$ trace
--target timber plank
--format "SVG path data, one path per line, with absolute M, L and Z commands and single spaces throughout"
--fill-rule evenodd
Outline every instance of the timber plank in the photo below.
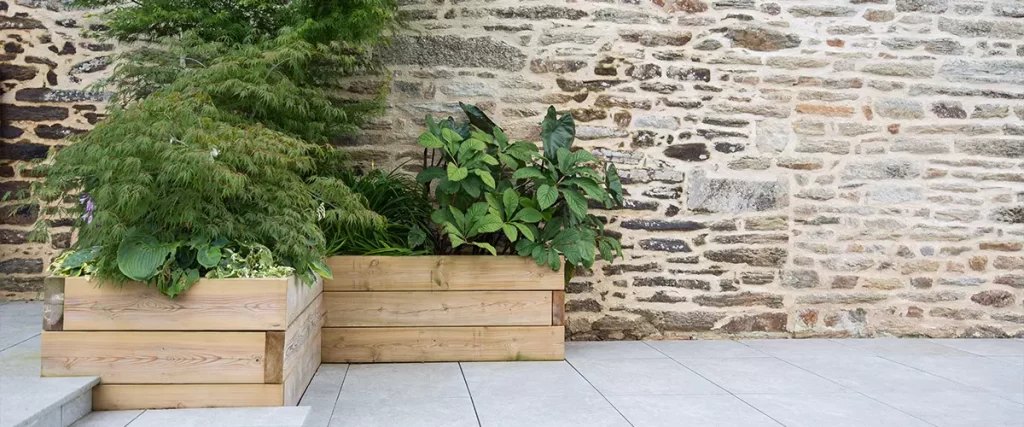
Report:
M 552 321 L 551 325 L 556 326 L 565 326 L 565 313 L 564 309 L 565 303 L 565 291 L 552 291 Z
M 213 330 L 248 331 L 285 330 L 288 324 L 288 312 L 289 283 L 293 278 L 201 279 L 182 295 L 172 299 L 159 293 L 156 288 L 137 283 L 100 285 L 84 277 L 66 278 L 64 309 L 64 330 L 116 330 L 120 331 L 161 330 Z
M 551 325 L 552 292 L 548 291 L 449 291 L 428 293 L 420 292 L 325 292 L 324 297 L 327 313 L 327 327 L 410 326 L 487 326 L 510 325 Z
M 334 279 L 324 279 L 324 291 L 435 291 L 468 290 L 563 290 L 563 272 L 553 271 L 546 266 L 539 266 L 531 259 L 515 256 L 426 256 L 404 257 L 369 256 L 338 256 L 328 258 L 327 262 L 334 274 Z
M 514 327 L 430 327 L 408 328 L 323 328 L 322 362 L 327 363 L 414 362 L 471 361 L 554 360 L 564 360 L 564 327 L 560 326 Z
M 229 407 L 258 407 L 279 406 L 283 404 L 283 384 L 144 384 L 115 385 L 101 384 L 93 388 L 92 408 L 95 411 L 152 409 L 206 408 Z
M 278 331 L 266 331 L 265 345 L 264 366 L 264 383 L 271 384 L 279 384 L 283 383 L 284 377 L 284 361 L 285 333 Z
M 301 352 L 294 354 L 291 359 L 292 363 L 284 381 L 284 405 L 291 406 L 297 405 L 320 365 L 322 357 L 322 332 L 318 329 L 316 334 L 301 348 Z
M 319 276 L 313 285 L 308 285 L 297 279 L 293 276 L 289 280 L 287 292 L 287 325 L 291 325 L 300 314 L 304 312 L 309 305 L 323 292 L 323 281 Z
M 103 384 L 251 383 L 264 383 L 265 374 L 266 332 L 49 332 L 43 331 L 41 342 L 42 376 L 99 376 Z

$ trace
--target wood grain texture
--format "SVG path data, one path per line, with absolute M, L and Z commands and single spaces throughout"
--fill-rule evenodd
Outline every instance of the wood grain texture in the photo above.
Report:
M 410 328 L 323 328 L 322 362 L 329 363 L 414 362 L 473 361 L 556 360 L 564 360 L 564 326 L 542 326 L 538 327 L 432 327 Z
M 449 291 L 428 293 L 422 292 L 325 292 L 324 296 L 327 309 L 327 327 L 410 326 L 485 326 L 508 325 L 551 325 L 551 291 Z
M 545 266 L 539 266 L 531 259 L 515 256 L 425 256 L 403 257 L 347 256 L 329 257 L 327 261 L 335 277 L 324 281 L 324 291 L 428 291 L 473 290 L 563 290 L 563 273 L 554 271 Z
M 312 342 L 324 327 L 326 319 L 326 309 L 323 296 L 318 296 L 291 325 L 285 333 L 284 344 L 282 355 L 284 362 L 284 376 L 286 377 L 305 362 L 304 357 L 308 357 L 308 348 L 312 346 Z
M 116 385 L 100 384 L 93 389 L 92 402 L 92 410 L 97 411 L 154 409 L 206 408 L 231 407 L 260 407 L 281 406 L 283 402 L 283 384 L 165 384 L 143 385 Z
M 285 330 L 288 324 L 288 304 L 289 278 L 205 279 L 201 279 L 186 292 L 174 299 L 161 294 L 155 288 L 136 283 L 130 283 L 120 286 L 113 284 L 101 284 L 80 277 L 66 279 L 64 314 L 64 330 L 117 330 L 121 331 L 144 330 L 250 331 Z
M 304 312 L 309 305 L 323 292 L 323 280 L 318 277 L 315 283 L 311 285 L 306 284 L 293 277 L 289 279 L 287 298 L 287 325 L 291 325 L 300 314 Z
M 41 348 L 42 376 L 99 376 L 102 383 L 109 384 L 246 383 L 263 383 L 265 375 L 265 332 L 78 332 L 64 331 L 60 332 L 43 332 Z
M 551 326 L 565 326 L 565 313 L 564 309 L 565 303 L 565 291 L 552 291 L 552 321 Z
M 283 383 L 284 377 L 284 360 L 285 338 L 285 332 L 275 331 L 266 331 L 264 359 L 264 378 L 263 382 L 269 384 L 279 384 Z
M 322 333 L 319 329 L 316 334 L 309 340 L 300 353 L 294 354 L 290 361 L 292 362 L 291 367 L 286 376 L 284 382 L 284 404 L 290 406 L 297 405 L 303 394 L 310 383 L 314 375 L 321 364 L 322 354 Z

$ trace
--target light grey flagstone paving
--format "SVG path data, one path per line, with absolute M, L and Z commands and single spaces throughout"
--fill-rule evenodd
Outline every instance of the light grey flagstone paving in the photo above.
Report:
M 321 365 L 297 408 L 258 408 L 93 412 L 77 422 L 74 427 L 430 427 L 720 427 L 1024 427 L 1024 340 L 817 339 L 807 340 L 677 341 L 566 343 L 566 361 Z M 19 386 L 16 381 L 39 380 L 39 304 L 10 303 L 0 306 L 3 320 L 15 319 L 0 329 L 0 385 L 17 388 L 23 399 L 30 398 L 31 385 Z M 71 412 L 86 404 L 80 399 L 61 403 Z

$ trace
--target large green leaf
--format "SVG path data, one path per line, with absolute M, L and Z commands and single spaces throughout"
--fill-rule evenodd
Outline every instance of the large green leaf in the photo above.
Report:
M 435 149 L 439 149 L 444 147 L 444 142 L 432 133 L 428 131 L 421 134 L 418 139 L 418 143 L 422 146 L 426 148 Z
M 493 133 L 493 129 L 497 126 L 495 124 L 484 112 L 474 105 L 464 103 L 460 102 L 459 104 L 469 119 L 470 123 L 483 131 L 489 133 Z
M 458 166 L 453 163 L 449 163 L 447 166 L 447 176 L 449 181 L 456 182 L 460 181 L 464 179 L 468 176 L 468 172 L 467 168 Z
M 558 198 L 558 190 L 554 187 L 545 184 L 540 186 L 537 190 L 537 199 L 541 210 L 546 209 L 554 204 Z
M 515 179 L 538 178 L 545 178 L 544 174 L 536 167 L 530 166 L 532 167 L 527 167 L 518 169 L 513 173 L 512 178 Z
M 497 254 L 495 249 L 491 244 L 483 242 L 472 242 L 470 243 L 474 245 L 484 249 L 491 253 L 491 254 L 496 256 Z
M 527 240 L 532 241 L 534 240 L 534 235 L 531 229 L 526 224 L 518 223 L 513 223 L 513 224 Z
M 208 269 L 217 266 L 220 262 L 222 255 L 221 248 L 207 245 L 203 245 L 196 248 L 197 250 L 196 259 L 199 263 L 199 264 Z
M 439 167 L 427 167 L 418 173 L 416 177 L 416 181 L 420 183 L 427 183 L 435 179 L 438 179 L 447 176 L 447 172 L 443 169 Z
M 578 219 L 583 219 L 587 213 L 587 202 L 585 197 L 577 191 L 572 189 L 563 189 L 562 193 L 564 196 L 571 213 Z
M 512 219 L 512 221 L 521 221 L 527 223 L 535 223 L 541 221 L 543 218 L 543 214 L 535 209 L 527 207 L 523 209 L 516 213 Z
M 502 220 L 495 215 L 491 214 L 487 214 L 475 224 L 475 229 L 473 234 L 480 233 L 489 233 L 497 231 L 501 229 L 503 224 Z
M 561 118 L 556 118 L 557 113 L 554 107 L 550 106 L 547 111 L 547 115 L 542 122 L 542 127 L 541 136 L 543 143 L 545 157 L 554 160 L 557 156 L 557 152 L 558 148 L 564 148 L 569 149 L 572 145 L 575 135 L 575 123 L 570 113 L 563 114 Z
M 519 207 L 519 203 L 520 197 L 517 191 L 511 188 L 507 188 L 502 194 L 502 202 L 506 219 L 508 219 L 513 216 L 513 215 Z
M 322 260 L 314 260 L 310 262 L 310 268 L 318 275 L 326 279 L 333 279 L 333 274 L 329 266 Z
M 606 172 L 606 184 L 615 202 L 621 205 L 623 201 L 623 191 L 621 181 L 614 164 L 609 163 Z
M 117 262 L 119 270 L 128 278 L 139 281 L 147 281 L 156 275 L 159 269 L 164 265 L 174 249 L 174 245 L 162 243 L 152 236 L 139 231 L 133 231 L 120 242 L 117 253 Z
M 595 181 L 589 178 L 574 178 L 566 181 L 567 185 L 575 186 L 583 190 L 587 195 L 589 197 L 595 200 L 602 201 L 606 200 L 609 197 L 606 191 L 601 188 Z
M 495 188 L 496 184 L 494 178 L 491 174 L 489 170 L 483 169 L 474 169 L 472 172 L 478 176 L 482 181 L 486 185 L 490 188 Z
M 506 224 L 502 225 L 502 230 L 510 242 L 515 242 L 518 238 L 518 231 L 516 227 L 510 224 Z

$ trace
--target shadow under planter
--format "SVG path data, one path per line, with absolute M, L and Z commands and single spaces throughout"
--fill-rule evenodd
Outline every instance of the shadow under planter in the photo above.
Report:
M 563 274 L 538 265 L 531 259 L 511 256 L 428 256 L 406 257 L 340 256 L 327 259 L 335 278 L 325 280 L 323 296 L 327 317 L 323 333 L 322 362 L 327 363 L 556 360 L 564 359 L 564 288 Z
M 321 281 L 311 287 L 290 278 L 202 279 L 177 298 L 171 299 L 151 287 L 139 283 L 103 284 L 84 278 L 50 278 L 45 285 L 44 320 L 41 351 L 42 377 L 98 376 L 101 382 L 93 391 L 93 410 L 271 406 L 296 405 L 320 364 L 322 331 L 325 315 Z

